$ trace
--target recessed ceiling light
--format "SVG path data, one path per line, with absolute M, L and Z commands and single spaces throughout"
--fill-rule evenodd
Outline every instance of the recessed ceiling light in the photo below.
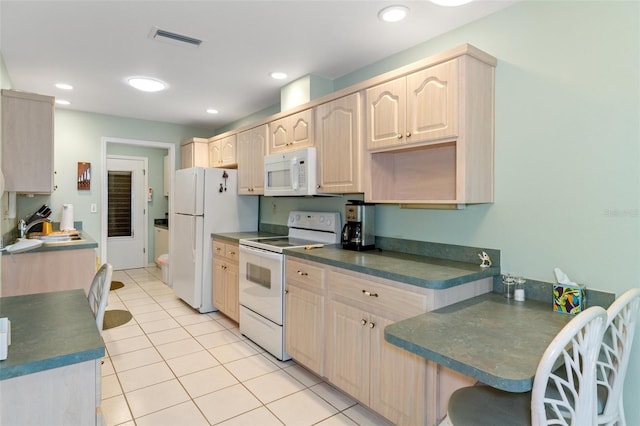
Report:
M 407 16 L 409 9 L 408 7 L 401 5 L 394 5 L 381 9 L 377 16 L 383 21 L 388 22 L 397 22 L 403 20 Z
M 63 90 L 72 90 L 73 88 L 73 86 L 69 84 L 63 83 L 59 83 L 55 84 L 55 88 L 56 87 Z
M 206 111 L 207 113 L 212 114 L 217 114 L 220 112 L 216 109 L 212 108 L 208 108 Z
M 156 92 L 164 90 L 166 87 L 166 83 L 156 79 L 147 77 L 131 77 L 126 81 L 133 87 L 139 90 L 147 92 Z
M 282 80 L 287 78 L 287 74 L 283 72 L 273 72 L 270 74 L 271 78 L 278 80 Z
M 473 0 L 431 0 L 431 2 L 441 6 L 452 7 L 463 5 L 471 2 Z
M 65 106 L 70 105 L 70 102 L 66 100 L 61 99 L 57 99 L 56 98 L 55 103 L 59 105 L 63 105 Z

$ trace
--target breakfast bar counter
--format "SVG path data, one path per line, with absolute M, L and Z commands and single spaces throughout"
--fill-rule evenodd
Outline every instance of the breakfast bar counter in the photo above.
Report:
M 8 358 L 0 362 L 0 424 L 95 424 L 97 409 L 100 404 L 100 362 L 105 353 L 105 347 L 83 289 L 0 298 L 0 317 L 7 317 L 11 323 L 11 344 L 8 348 Z
M 501 294 L 489 293 L 389 325 L 385 330 L 385 339 L 390 343 L 496 388 L 512 392 L 525 392 L 531 390 L 538 363 L 547 347 L 560 330 L 574 317 L 552 311 L 551 303 L 532 300 L 518 302 L 504 298 Z

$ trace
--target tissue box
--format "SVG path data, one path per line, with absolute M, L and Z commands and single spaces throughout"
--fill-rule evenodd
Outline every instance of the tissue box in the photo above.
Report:
M 586 309 L 585 287 L 582 285 L 553 284 L 553 310 L 562 313 L 573 314 L 577 314 Z

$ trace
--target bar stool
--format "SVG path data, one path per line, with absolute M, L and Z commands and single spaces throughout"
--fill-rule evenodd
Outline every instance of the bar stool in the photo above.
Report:
M 596 423 L 596 365 L 607 321 L 607 313 L 602 307 L 591 307 L 576 316 L 559 332 L 546 349 L 538 365 L 534 379 L 533 387 L 530 393 L 514 393 L 504 392 L 484 385 L 462 388 L 453 393 L 448 404 L 448 421 L 452 426 L 479 425 L 542 425 L 551 424 L 592 425 Z
M 608 318 L 608 327 L 603 338 L 603 342 L 599 358 L 597 362 L 598 406 L 598 425 L 610 425 L 617 424 L 621 426 L 626 425 L 623 406 L 623 388 L 637 321 L 638 313 L 640 306 L 640 289 L 636 288 L 627 291 L 617 298 L 607 310 Z
M 113 268 L 110 264 L 106 263 L 105 262 L 95 274 L 90 287 L 89 292 L 87 297 L 92 311 L 96 319 L 96 323 L 99 330 L 102 331 L 103 327 L 104 312 L 105 312 L 108 300 L 108 294 L 110 290 L 110 286 Z

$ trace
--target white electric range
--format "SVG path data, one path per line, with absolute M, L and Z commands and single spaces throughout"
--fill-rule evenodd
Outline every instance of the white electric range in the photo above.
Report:
M 288 236 L 260 237 L 240 240 L 239 276 L 240 332 L 282 361 L 290 359 L 284 348 L 284 293 L 285 287 L 284 264 L 284 249 L 329 244 L 339 244 L 341 236 L 341 228 L 340 213 L 331 212 L 290 211 L 288 221 Z

